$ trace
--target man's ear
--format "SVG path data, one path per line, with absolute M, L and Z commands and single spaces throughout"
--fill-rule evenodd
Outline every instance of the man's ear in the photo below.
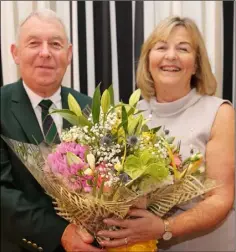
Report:
M 68 64 L 70 64 L 72 59 L 73 49 L 72 44 L 70 44 L 68 48 L 68 57 L 67 55 Z
M 17 65 L 19 64 L 20 60 L 19 61 L 18 49 L 16 45 L 17 44 L 12 44 L 11 47 L 11 53 L 14 60 Z

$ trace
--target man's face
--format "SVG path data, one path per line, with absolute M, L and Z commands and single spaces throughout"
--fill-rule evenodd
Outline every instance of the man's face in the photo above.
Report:
M 72 54 L 72 46 L 68 44 L 64 28 L 58 20 L 54 19 L 41 19 L 37 17 L 32 17 L 21 27 L 18 45 L 12 45 L 12 52 L 15 63 L 19 65 L 21 76 L 25 83 L 35 92 L 40 94 L 46 93 L 53 94 L 61 84 L 62 79 L 71 60 Z

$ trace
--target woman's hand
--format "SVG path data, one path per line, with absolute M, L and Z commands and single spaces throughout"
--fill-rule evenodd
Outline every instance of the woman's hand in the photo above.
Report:
M 118 247 L 132 244 L 144 241 L 159 239 L 163 235 L 164 231 L 164 224 L 162 219 L 147 211 L 142 209 L 131 209 L 128 215 L 136 218 L 130 219 L 121 220 L 115 219 L 105 219 L 104 222 L 109 226 L 116 226 L 121 228 L 120 230 L 114 231 L 103 230 L 98 232 L 98 235 L 113 239 L 114 240 L 100 242 L 101 245 L 105 247 Z

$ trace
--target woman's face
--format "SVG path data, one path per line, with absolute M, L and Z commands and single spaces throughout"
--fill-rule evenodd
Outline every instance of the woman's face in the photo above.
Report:
M 161 89 L 172 88 L 184 89 L 182 90 L 190 89 L 190 83 L 192 75 L 196 72 L 196 66 L 195 62 L 196 54 L 192 46 L 191 38 L 187 30 L 182 26 L 176 26 L 171 32 L 167 40 L 168 41 L 158 41 L 155 45 L 151 50 L 149 56 L 149 70 L 151 74 L 154 81 L 156 92 Z

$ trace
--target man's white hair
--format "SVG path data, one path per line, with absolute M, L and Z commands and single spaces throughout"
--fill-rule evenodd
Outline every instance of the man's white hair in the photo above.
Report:
M 68 41 L 69 43 L 69 39 L 66 28 L 63 22 L 59 16 L 53 10 L 49 9 L 41 9 L 32 12 L 22 21 L 21 22 L 18 28 L 16 36 L 16 42 L 18 42 L 22 26 L 31 18 L 34 17 L 36 17 L 42 20 L 48 20 L 52 19 L 56 20 L 61 23 L 65 32 Z

